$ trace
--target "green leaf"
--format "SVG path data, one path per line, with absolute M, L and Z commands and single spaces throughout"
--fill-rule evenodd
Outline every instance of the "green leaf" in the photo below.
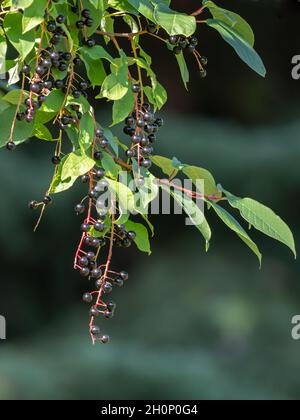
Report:
M 83 115 L 81 120 L 80 121 L 79 142 L 81 148 L 84 152 L 86 150 L 93 144 L 95 131 L 95 124 L 92 116 L 90 112 L 87 112 L 87 113 Z
M 120 169 L 120 166 L 117 164 L 116 163 L 111 155 L 106 152 L 103 152 L 103 157 L 101 160 L 101 164 L 104 169 L 105 169 L 106 175 L 114 179 L 117 179 Z
M 6 94 L 6 95 L 2 97 L 2 100 L 15 105 L 19 105 L 18 104 L 20 100 L 20 96 L 22 95 L 22 103 L 28 96 L 29 95 L 25 92 L 23 92 L 19 89 L 14 89 L 10 91 Z
M 55 113 L 59 112 L 64 102 L 65 96 L 62 92 L 63 91 L 59 90 L 56 89 L 51 91 L 51 93 L 47 96 L 46 100 L 42 106 L 40 110 L 42 112 L 51 113 Z
M 54 141 L 50 132 L 47 127 L 46 128 L 43 124 L 37 123 L 35 124 L 34 125 L 33 136 L 39 139 L 45 140 L 48 141 Z
M 152 201 L 156 199 L 156 198 L 159 193 L 159 189 L 158 184 L 156 179 L 150 172 L 143 168 L 139 169 L 137 161 L 134 159 L 132 159 L 132 163 L 134 178 L 136 181 L 142 174 L 145 183 L 141 186 L 137 186 L 139 193 L 140 200 L 143 207 L 146 211 L 149 205 Z
M 212 207 L 220 218 L 231 230 L 235 232 L 246 245 L 251 249 L 258 258 L 261 265 L 262 258 L 262 255 L 259 250 L 257 246 L 252 240 L 247 233 L 234 217 L 223 208 L 215 203 L 210 203 Z
M 134 107 L 135 97 L 133 92 L 132 89 L 128 89 L 127 93 L 120 100 L 114 101 L 113 108 L 113 119 L 112 126 L 113 126 L 125 120 L 125 119 L 130 113 Z
M 137 11 L 148 19 L 152 21 L 155 21 L 153 14 L 154 10 L 154 8 L 150 0 L 128 0 L 128 3 L 137 10 Z
M 93 159 L 84 154 L 81 150 L 77 150 L 77 151 L 70 153 L 67 157 L 62 168 L 61 176 L 62 182 L 70 178 L 77 178 L 87 173 L 94 167 L 95 163 Z
M 125 227 L 127 231 L 131 231 L 135 232 L 136 236 L 135 240 L 134 241 L 140 251 L 148 253 L 148 255 L 151 255 L 151 248 L 149 238 L 149 234 L 147 229 L 143 224 L 133 222 L 129 220 L 125 223 Z
M 209 196 L 212 195 L 219 195 L 219 192 L 215 181 L 214 178 L 211 173 L 207 170 L 206 169 L 194 166 L 185 166 L 183 169 L 184 174 L 192 181 L 195 186 L 197 186 L 197 181 L 199 180 L 203 180 L 204 182 L 204 194 Z
M 85 65 L 87 72 L 88 77 L 94 89 L 95 86 L 101 86 L 106 77 L 106 72 L 103 63 L 101 59 L 92 59 L 90 55 L 87 54 L 83 51 L 81 51 L 80 55 Z
M 180 192 L 175 190 L 171 190 L 171 188 L 161 184 L 161 188 L 170 194 L 174 199 L 184 210 L 192 222 L 201 233 L 206 241 L 206 248 L 208 251 L 210 241 L 212 235 L 210 227 L 202 211 L 192 199 L 188 197 L 184 194 Z
M 209 9 L 214 19 L 216 19 L 223 22 L 230 27 L 236 32 L 251 46 L 254 47 L 255 37 L 253 31 L 250 25 L 239 15 L 233 12 L 218 6 L 212 1 L 208 0 L 203 1 L 203 6 Z
M 24 34 L 42 23 L 44 19 L 44 15 L 45 11 L 48 1 L 46 0 L 39 0 L 37 1 L 33 1 L 32 4 L 24 9 L 23 18 L 23 32 Z
M 176 55 L 176 57 L 179 67 L 182 79 L 186 90 L 188 90 L 188 86 L 187 85 L 189 81 L 190 77 L 189 74 L 189 70 L 187 66 L 184 54 L 181 51 L 181 53 Z
M 117 222 L 120 223 L 125 223 L 128 219 L 131 213 L 135 212 L 135 204 L 133 192 L 124 184 L 115 180 L 110 179 L 108 178 L 104 178 L 108 181 L 110 189 L 114 192 L 118 201 L 120 216 Z
M 0 74 L 2 74 L 6 72 L 5 59 L 7 51 L 7 45 L 6 38 L 2 35 L 0 33 L 0 58 L 1 56 L 0 63 Z
M 195 17 L 187 15 L 183 13 L 176 12 L 172 10 L 165 4 L 160 4 L 160 3 L 155 6 L 154 11 L 154 16 L 156 23 L 166 30 L 169 35 L 183 35 L 187 37 L 191 36 L 195 33 L 196 29 L 196 21 Z
M 9 108 L 3 109 L 0 114 L 1 128 L 0 143 L 0 147 L 5 146 L 9 139 L 12 126 L 15 116 L 17 107 L 12 104 Z M 33 123 L 28 124 L 20 121 L 16 121 L 13 136 L 13 141 L 17 144 L 21 143 L 29 139 L 32 135 L 34 126 Z
M 68 159 L 68 155 L 61 160 L 61 161 L 58 167 L 57 168 L 56 173 L 51 185 L 50 190 L 50 194 L 54 194 L 62 192 L 67 190 L 71 188 L 74 184 L 77 179 L 77 177 L 70 177 L 63 181 L 62 180 L 61 176 L 62 172 L 62 170 L 67 159 Z
M 129 86 L 128 77 L 128 62 L 127 57 L 124 52 L 120 52 L 122 57 L 114 60 L 114 64 L 111 67 L 112 73 L 106 77 L 102 85 L 101 89 L 101 93 L 95 98 L 100 98 L 104 97 L 110 100 L 116 101 L 121 99 L 127 94 Z
M 35 34 L 34 29 L 24 34 L 23 35 L 22 14 L 18 13 L 9 13 L 5 16 L 4 23 L 4 28 L 7 36 L 9 40 L 14 47 L 20 54 L 20 59 L 23 60 L 26 58 L 33 48 L 35 43 Z
M 296 258 L 297 257 L 293 234 L 287 224 L 277 215 L 270 209 L 264 205 L 250 198 L 239 198 L 226 191 L 224 191 L 231 206 L 239 210 L 241 215 L 249 224 L 268 236 L 284 244 L 292 251 Z
M 178 170 L 174 168 L 172 161 L 172 160 L 169 159 L 162 156 L 161 156 L 156 155 L 151 158 L 153 163 L 160 168 L 163 172 L 163 173 L 169 177 L 172 175 L 176 176 L 176 175 L 178 172 Z
M 252 69 L 260 75 L 260 76 L 265 77 L 266 73 L 265 67 L 260 57 L 250 44 L 246 41 L 233 29 L 225 23 L 219 20 L 213 19 L 206 20 L 207 25 L 217 30 L 222 37 L 228 44 L 232 46 L 241 59 Z

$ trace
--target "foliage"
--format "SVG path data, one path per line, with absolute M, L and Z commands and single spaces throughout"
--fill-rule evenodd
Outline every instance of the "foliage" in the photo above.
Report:
M 116 273 L 111 270 L 113 248 L 116 244 L 127 248 L 133 241 L 141 251 L 151 253 L 149 235 L 155 231 L 149 219 L 148 207 L 162 191 L 172 197 L 204 237 L 207 251 L 213 234 L 204 213 L 204 206 L 214 212 L 254 253 L 261 263 L 262 254 L 245 229 L 223 205 L 227 204 L 237 210 L 250 226 L 288 246 L 296 256 L 295 244 L 292 233 L 284 221 L 263 205 L 249 198 L 239 198 L 223 189 L 207 169 L 182 163 L 176 158 L 171 159 L 153 154 L 153 144 L 163 120 L 155 115 L 167 102 L 167 93 L 152 68 L 152 59 L 143 48 L 143 40 L 145 36 L 157 39 L 176 57 L 185 88 L 189 81 L 189 71 L 185 58 L 186 51 L 192 54 L 198 66 L 201 77 L 205 77 L 207 61 L 197 50 L 198 39 L 194 36 L 198 26 L 206 25 L 216 30 L 246 64 L 260 75 L 265 77 L 266 71 L 262 61 L 254 49 L 254 34 L 248 23 L 235 13 L 219 7 L 214 2 L 204 0 L 201 8 L 190 15 L 172 10 L 169 0 L 107 0 L 59 1 L 7 0 L 0 5 L 0 50 L 6 58 L 5 64 L 1 62 L 0 71 L 7 76 L 8 93 L 0 98 L 0 112 L 3 123 L 0 146 L 13 150 L 19 144 L 31 138 L 55 143 L 55 153 L 52 160 L 55 165 L 53 180 L 43 200 L 30 202 L 31 209 L 41 208 L 41 217 L 54 195 L 71 188 L 80 177 L 89 184 L 89 194 L 75 207 L 78 215 L 87 212 L 82 229 L 83 234 L 76 254 L 74 267 L 83 275 L 98 280 L 97 290 L 84 297 L 89 303 L 97 297 L 91 313 L 90 331 L 93 340 L 99 334 L 94 322 L 97 315 L 112 316 L 114 312 L 102 298 L 112 284 L 122 286 L 128 276 L 123 271 Z M 90 99 L 112 102 L 111 127 L 103 127 L 97 121 Z M 129 146 L 113 134 L 112 127 L 126 120 L 124 132 L 133 138 Z M 174 178 L 179 176 L 189 177 L 192 185 L 189 189 L 178 185 Z M 108 248 L 106 264 L 97 265 L 94 260 Z M 94 247 L 96 251 L 93 257 L 86 261 L 84 246 Z M 166 179 L 157 178 L 150 170 L 152 165 L 166 175 Z M 121 32 L 120 27 L 125 24 L 129 32 Z M 107 189 L 114 195 L 110 195 L 104 199 Z M 102 343 L 109 339 L 101 335 Z M 199 179 L 205 184 L 199 188 Z M 197 205 L 200 200 L 203 207 Z

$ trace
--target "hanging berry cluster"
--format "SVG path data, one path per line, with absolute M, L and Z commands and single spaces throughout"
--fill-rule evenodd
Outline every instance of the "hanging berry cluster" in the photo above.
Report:
M 201 8 L 193 12 L 181 13 L 172 9 L 168 2 L 157 0 L 108 0 L 97 2 L 93 0 L 25 0 L 7 0 L 0 3 L 0 50 L 4 58 L 0 62 L 0 75 L 6 78 L 5 88 L 6 94 L 0 97 L 0 113 L 2 127 L 0 146 L 11 151 L 28 139 L 45 140 L 55 145 L 51 160 L 54 165 L 53 179 L 43 198 L 29 202 L 29 209 L 41 209 L 36 229 L 48 205 L 52 203 L 55 195 L 72 187 L 79 178 L 88 186 L 87 194 L 75 207 L 75 214 L 81 218 L 81 237 L 75 256 L 74 268 L 89 281 L 89 289 L 82 298 L 90 306 L 89 331 L 93 342 L 108 343 L 109 337 L 96 320 L 113 318 L 117 305 L 108 297 L 115 287 L 122 287 L 129 277 L 127 271 L 113 268 L 113 251 L 115 247 L 129 248 L 133 243 L 143 252 L 151 254 L 149 234 L 155 232 L 147 211 L 150 204 L 159 197 L 160 190 L 168 193 L 182 208 L 203 236 L 208 250 L 211 237 L 211 229 L 203 213 L 204 206 L 212 209 L 223 222 L 241 238 L 261 261 L 261 252 L 246 231 L 222 205 L 224 201 L 239 211 L 248 224 L 286 245 L 295 253 L 294 239 L 288 226 L 269 209 L 254 200 L 239 198 L 217 185 L 212 174 L 204 168 L 183 164 L 176 158 L 170 159 L 154 154 L 154 144 L 163 121 L 157 113 L 167 102 L 167 93 L 152 68 L 152 57 L 144 50 L 143 41 L 146 36 L 174 53 L 185 88 L 189 81 L 189 72 L 184 53 L 189 51 L 195 59 L 201 77 L 205 77 L 208 60 L 200 51 L 202 46 L 195 34 L 204 25 L 216 30 L 235 50 L 242 60 L 261 76 L 265 76 L 266 71 L 262 61 L 254 49 L 254 35 L 246 20 L 208 0 L 203 0 Z M 104 100 L 112 102 L 112 123 L 109 129 L 97 122 L 91 100 Z M 114 135 L 112 127 L 125 121 L 124 134 L 132 139 L 125 143 Z M 184 174 L 194 185 L 196 189 L 187 189 L 175 182 L 176 174 Z M 150 171 L 153 165 L 167 178 L 156 178 Z M 203 181 L 204 186 L 200 191 L 196 184 L 199 179 Z M 124 171 L 132 186 L 120 176 Z M 203 208 L 197 206 L 196 200 L 201 200 Z M 121 31 L 125 24 L 128 28 L 127 32 Z M 114 199 L 107 193 L 114 192 Z

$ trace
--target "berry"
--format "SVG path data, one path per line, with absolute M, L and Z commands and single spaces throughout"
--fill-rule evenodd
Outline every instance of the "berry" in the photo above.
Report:
M 56 45 L 60 42 L 61 38 L 61 35 L 59 33 L 55 33 L 51 39 L 51 41 L 50 39 L 51 44 Z
M 141 137 L 139 135 L 135 134 L 134 134 L 131 139 L 132 141 L 132 143 L 137 144 L 141 141 Z
M 132 127 L 130 126 L 134 126 L 135 122 L 134 118 L 132 117 L 127 117 L 125 121 L 125 123 L 126 125 Z
M 93 306 L 90 310 L 90 316 L 93 317 L 97 317 L 99 315 L 99 311 L 94 307 Z
M 62 56 L 65 61 L 70 62 L 72 59 L 72 54 L 69 52 L 67 52 L 62 55 L 64 56 Z
M 88 267 L 89 263 L 89 260 L 85 257 L 81 257 L 78 261 L 79 265 L 82 267 Z
M 53 52 L 51 53 L 50 54 L 50 59 L 55 61 L 59 59 L 59 54 L 57 52 Z
M 144 120 L 148 122 L 149 122 L 153 121 L 154 117 L 154 115 L 152 113 L 148 112 L 147 111 L 144 115 Z
M 43 66 L 48 69 L 52 66 L 52 62 L 51 60 L 46 58 L 46 59 L 43 60 L 42 63 Z
M 16 117 L 18 121 L 23 121 L 25 118 L 25 113 L 21 112 L 19 112 Z
M 171 45 L 176 45 L 178 42 L 178 37 L 174 35 L 172 36 L 170 36 L 169 41 Z
M 126 126 L 125 128 L 124 126 L 124 134 L 131 136 L 135 133 L 135 129 L 131 127 Z
M 107 309 L 112 312 L 114 312 L 116 308 L 116 304 L 114 302 L 110 301 L 107 303 Z
M 106 228 L 105 224 L 101 222 L 96 222 L 94 226 L 94 229 L 98 232 L 104 232 Z
M 95 336 L 99 335 L 100 333 L 100 328 L 98 326 L 94 325 L 91 327 L 91 334 Z
M 81 91 L 77 89 L 74 89 L 72 94 L 75 99 L 81 98 L 80 97 L 81 95 Z
M 202 56 L 200 60 L 202 65 L 205 66 L 207 66 L 208 62 L 208 61 L 207 57 L 203 56 Z
M 83 296 L 83 301 L 87 303 L 91 303 L 93 301 L 93 297 L 92 294 L 88 293 L 85 293 Z
M 30 70 L 31 70 L 29 65 L 24 65 L 21 71 L 22 73 L 26 75 L 30 75 Z
M 78 20 L 76 23 L 76 27 L 79 29 L 83 29 L 85 25 L 83 20 Z
M 192 37 L 190 40 L 190 44 L 194 46 L 197 46 L 199 42 L 197 37 Z
M 125 271 L 121 271 L 120 273 L 120 277 L 125 281 L 127 281 L 129 277 L 129 274 Z
M 128 149 L 126 152 L 126 156 L 129 158 L 133 158 L 135 155 L 135 153 L 133 149 Z
M 85 212 L 85 208 L 84 204 L 77 204 L 75 207 L 75 213 L 78 215 L 83 214 Z
M 141 166 L 147 169 L 149 169 L 150 168 L 152 164 L 151 160 L 146 158 L 147 159 L 143 159 L 141 162 Z
M 155 121 L 155 123 L 158 127 L 162 127 L 164 124 L 164 122 L 162 118 L 158 117 Z
M 134 240 L 136 237 L 136 233 L 132 231 L 130 231 L 127 233 L 127 237 L 131 240 Z
M 109 146 L 109 142 L 108 139 L 104 138 L 102 139 L 101 139 L 99 143 L 102 148 L 105 148 Z
M 104 286 L 103 287 L 103 292 L 106 294 L 111 293 L 113 289 L 113 287 L 111 283 L 109 282 L 105 282 Z
M 16 149 L 16 144 L 14 142 L 10 141 L 6 144 L 6 146 L 7 150 L 12 151 Z
M 106 319 L 110 319 L 113 318 L 114 314 L 114 312 L 112 311 L 107 310 L 104 312 L 104 316 Z
M 202 78 L 206 78 L 207 76 L 207 71 L 205 69 L 201 69 L 200 72 L 200 77 Z
M 59 24 L 65 24 L 66 22 L 66 17 L 62 15 L 60 15 L 56 18 L 56 22 Z
M 85 223 L 81 225 L 81 231 L 85 233 L 89 232 L 90 228 L 90 225 L 86 223 Z
M 52 198 L 48 195 L 46 195 L 43 200 L 43 203 L 46 205 L 48 205 L 52 203 Z
M 149 145 L 149 139 L 147 137 L 143 137 L 140 142 L 140 146 L 144 147 Z
M 140 85 L 138 84 L 134 84 L 133 83 L 132 88 L 133 93 L 140 93 L 141 89 Z
M 101 168 L 102 169 L 98 169 L 96 172 L 95 177 L 98 179 L 102 179 L 105 175 L 105 170 Z
M 57 80 L 54 82 L 54 86 L 58 89 L 62 89 L 64 86 L 64 81 L 62 80 Z
M 91 18 L 87 18 L 84 22 L 85 26 L 90 27 L 92 27 L 94 23 L 94 20 Z
M 95 151 L 97 152 L 94 153 L 94 159 L 96 160 L 100 160 L 104 157 L 103 156 L 102 152 Z
M 82 62 L 83 61 L 79 58 L 81 57 L 75 57 L 73 61 L 74 65 L 80 65 Z
M 80 89 L 85 90 L 87 90 L 89 86 L 88 82 L 86 81 L 81 81 L 79 85 L 80 87 Z
M 31 92 L 38 94 L 41 92 L 43 87 L 42 86 L 40 83 L 34 83 L 32 84 L 31 84 L 30 88 Z
M 97 268 L 96 268 L 92 270 L 91 273 L 91 277 L 97 279 L 101 277 L 102 276 L 102 272 L 101 269 Z
M 195 53 L 194 52 L 196 49 L 197 48 L 193 45 L 189 45 L 188 47 L 188 51 L 191 53 Z
M 80 270 L 80 272 L 81 276 L 86 277 L 88 277 L 90 274 L 90 270 L 86 267 L 82 267 Z
M 47 31 L 51 32 L 55 32 L 57 27 L 55 22 L 54 21 L 50 21 L 47 25 Z
M 54 165 L 58 165 L 59 164 L 61 160 L 59 156 L 56 156 L 52 157 L 52 162 Z
M 137 126 L 140 128 L 144 128 L 145 126 L 145 121 L 143 119 L 139 119 L 138 121 L 137 119 Z
M 94 39 L 90 38 L 86 40 L 86 43 L 87 47 L 91 48 L 95 46 L 96 43 Z
M 104 136 L 104 132 L 102 128 L 97 128 L 95 131 L 95 137 L 100 138 L 102 138 Z
M 81 12 L 82 17 L 86 18 L 90 18 L 91 14 L 90 10 L 89 9 L 86 9 L 82 10 L 82 14 Z
M 105 344 L 109 343 L 110 339 L 111 338 L 107 335 L 102 335 L 100 338 L 101 343 Z
M 65 62 L 60 62 L 59 66 L 58 67 L 59 71 L 60 71 L 62 72 L 67 70 L 68 68 L 68 64 Z
M 114 282 L 116 286 L 120 287 L 120 288 L 124 286 L 124 280 L 122 278 L 118 277 L 119 278 L 116 278 Z
M 32 210 L 36 209 L 38 206 L 38 202 L 36 201 L 32 201 L 28 203 L 28 208 Z
M 43 83 L 43 87 L 48 90 L 50 90 L 52 88 L 53 84 L 51 80 L 48 80 Z
M 87 258 L 91 261 L 95 261 L 96 260 L 96 256 L 94 252 L 88 252 L 87 254 Z
M 81 181 L 84 183 L 88 183 L 90 179 L 89 175 L 84 175 L 83 177 L 82 175 Z

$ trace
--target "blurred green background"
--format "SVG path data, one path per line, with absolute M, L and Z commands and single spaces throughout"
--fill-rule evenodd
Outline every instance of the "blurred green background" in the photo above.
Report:
M 72 270 L 72 260 L 79 236 L 79 220 L 74 216 L 73 207 L 84 191 L 81 185 L 56 198 L 45 217 L 38 233 L 32 234 L 33 216 L 27 209 L 27 201 L 43 196 L 54 168 L 48 163 L 54 146 L 33 141 L 8 156 L 3 149 L 0 154 L 1 270 L 0 313 L 7 317 L 7 341 L 0 341 L 0 399 L 298 399 L 300 394 L 300 342 L 291 340 L 291 317 L 300 313 L 299 265 L 284 247 L 260 235 L 252 234 L 264 252 L 263 268 L 259 270 L 256 259 L 236 237 L 218 222 L 212 212 L 207 215 L 214 232 L 210 252 L 205 254 L 203 241 L 196 229 L 184 226 L 184 218 L 179 216 L 153 217 L 156 229 L 151 258 L 140 254 L 134 249 L 117 251 L 113 266 L 131 272 L 125 289 L 114 291 L 113 298 L 118 304 L 115 320 L 104 322 L 103 328 L 113 337 L 110 345 L 92 347 L 88 332 L 88 308 L 81 303 L 81 295 L 86 289 L 86 282 Z M 169 91 L 170 101 L 164 112 L 165 124 L 156 148 L 157 155 L 176 156 L 182 161 L 208 168 L 225 187 L 239 196 L 249 195 L 269 205 L 289 223 L 299 244 L 299 199 L 300 187 L 299 166 L 300 148 L 299 95 L 300 83 L 291 79 L 291 57 L 300 53 L 298 30 L 300 6 L 297 1 L 239 1 L 217 1 L 246 17 L 256 32 L 256 45 L 268 69 L 268 79 L 262 80 L 245 67 L 217 34 L 200 28 L 200 52 L 209 58 L 209 76 L 205 81 L 199 80 L 195 65 L 191 60 L 192 79 L 189 94 L 181 86 L 174 58 L 158 44 L 146 42 L 144 47 L 153 53 L 156 68 Z M 99 121 L 108 120 L 107 110 L 100 105 L 97 110 Z M 190 11 L 195 10 L 199 1 L 189 1 Z M 185 9 L 187 4 L 177 1 L 177 7 Z

